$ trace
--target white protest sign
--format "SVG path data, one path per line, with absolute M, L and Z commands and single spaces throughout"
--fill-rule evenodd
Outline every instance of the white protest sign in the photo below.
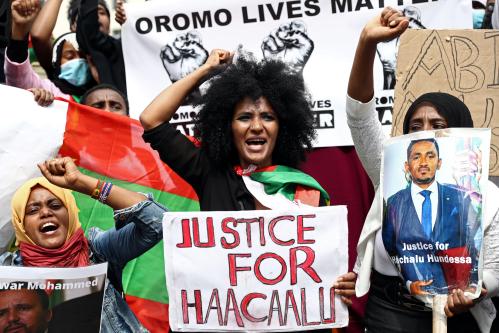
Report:
M 315 147 L 352 145 L 350 132 L 346 123 L 345 98 L 348 79 L 357 41 L 363 26 L 386 6 L 392 6 L 404 11 L 410 17 L 412 28 L 442 28 L 455 29 L 472 27 L 472 10 L 470 0 L 297 0 L 274 2 L 255 0 L 224 0 L 216 1 L 185 0 L 181 1 L 153 1 L 126 5 L 127 20 L 122 29 L 122 38 L 131 117 L 137 118 L 147 105 L 167 86 L 194 70 L 202 64 L 211 50 L 217 48 L 236 50 L 240 44 L 258 58 L 275 58 L 283 60 L 302 72 L 311 97 L 318 137 Z M 394 75 L 398 40 L 380 45 L 375 67 L 376 106 L 380 121 L 390 129 L 392 116 Z M 178 123 L 178 129 L 192 136 L 194 110 L 189 106 L 182 106 L 173 118 L 173 122 Z
M 338 277 L 347 272 L 348 253 L 347 210 L 345 206 L 334 206 L 309 209 L 278 211 L 274 210 L 225 212 L 168 212 L 164 214 L 163 225 L 167 284 L 170 300 L 170 325 L 174 331 L 258 331 L 307 330 L 330 327 L 343 327 L 348 325 L 348 310 L 332 286 Z
M 488 166 L 491 134 L 489 129 L 460 128 L 421 132 L 391 138 L 385 143 L 382 173 L 383 177 L 381 189 L 385 203 L 383 217 L 382 238 L 386 251 L 406 282 L 412 295 L 442 294 L 446 295 L 458 288 L 479 297 L 481 285 L 479 271 L 484 226 L 483 222 L 486 200 L 484 196 L 488 178 Z
M 17 314 L 17 316 L 0 321 L 0 331 L 4 332 L 29 328 L 37 332 L 78 332 L 99 333 L 100 327 L 103 299 L 106 286 L 107 263 L 103 263 L 86 267 L 70 268 L 56 268 L 34 267 L 3 266 L 0 281 L 0 309 L 9 311 Z M 19 315 L 19 309 L 23 306 L 30 308 L 24 316 Z

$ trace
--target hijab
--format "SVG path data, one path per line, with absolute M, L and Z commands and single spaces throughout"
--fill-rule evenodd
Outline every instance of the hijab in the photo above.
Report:
M 72 267 L 85 266 L 89 264 L 88 244 L 80 224 L 78 216 L 78 209 L 73 195 L 69 190 L 53 185 L 44 176 L 26 181 L 14 194 L 11 204 L 12 214 L 12 223 L 15 229 L 16 241 L 16 245 L 19 245 L 23 263 L 27 266 L 52 267 Z M 27 234 L 24 226 L 24 219 L 26 206 L 33 187 L 40 186 L 48 190 L 58 198 L 64 205 L 68 211 L 68 231 L 64 245 L 56 249 L 48 249 L 40 246 L 33 242 Z
M 422 103 L 428 103 L 434 106 L 439 114 L 441 116 L 446 119 L 449 128 L 452 127 L 473 127 L 473 122 L 470 111 L 466 105 L 461 100 L 454 96 L 447 93 L 437 92 L 430 92 L 422 95 L 415 100 L 409 108 L 404 119 L 403 128 L 403 133 L 405 134 L 409 133 L 409 122 L 415 112 Z

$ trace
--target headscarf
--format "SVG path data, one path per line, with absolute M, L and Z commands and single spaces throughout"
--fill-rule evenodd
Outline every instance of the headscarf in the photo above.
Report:
M 45 177 L 39 177 L 27 181 L 17 190 L 12 199 L 11 205 L 12 213 L 12 223 L 15 229 L 16 241 L 16 245 L 20 245 L 21 254 L 24 263 L 30 266 L 43 266 L 74 267 L 88 265 L 88 244 L 80 224 L 78 216 L 78 209 L 74 197 L 70 191 L 52 184 Z M 25 211 L 28 200 L 32 190 L 35 186 L 41 186 L 48 190 L 58 198 L 64 205 L 68 211 L 68 223 L 66 240 L 64 245 L 57 249 L 47 249 L 35 244 L 26 233 L 24 222 Z
M 76 38 L 76 33 L 72 32 L 68 32 L 58 37 L 55 41 L 52 48 L 52 66 L 53 70 L 50 76 L 51 81 L 65 94 L 75 95 L 79 97 L 83 95 L 85 92 L 96 84 L 95 80 L 92 77 L 89 82 L 82 86 L 76 86 L 63 79 L 58 78 L 61 71 L 61 61 L 63 48 L 65 41 L 73 45 L 75 49 L 79 51 L 79 45 Z
M 473 127 L 473 122 L 470 111 L 466 105 L 461 100 L 454 96 L 443 92 L 430 92 L 422 95 L 415 100 L 409 108 L 405 116 L 403 126 L 403 133 L 405 134 L 409 133 L 409 122 L 415 112 L 422 103 L 429 103 L 435 107 L 440 116 L 446 119 L 449 128 L 452 127 Z

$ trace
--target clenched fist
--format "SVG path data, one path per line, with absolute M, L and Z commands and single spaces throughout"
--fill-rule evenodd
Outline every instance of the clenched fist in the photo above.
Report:
M 295 20 L 288 23 L 283 24 L 264 39 L 261 46 L 264 58 L 268 60 L 270 59 L 283 61 L 284 62 L 297 72 L 301 72 L 306 64 L 311 55 L 314 48 L 314 42 L 306 35 L 306 28 L 303 22 Z
M 201 39 L 198 33 L 194 31 L 190 31 L 190 32 L 179 34 L 171 44 L 166 44 L 161 50 L 160 56 L 164 66 L 172 82 L 175 82 L 193 72 L 203 64 L 208 57 L 208 52 L 202 45 Z

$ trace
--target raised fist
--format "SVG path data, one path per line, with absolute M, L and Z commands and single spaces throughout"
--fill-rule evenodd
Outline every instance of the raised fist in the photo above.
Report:
M 205 62 L 208 57 L 208 51 L 202 46 L 202 42 L 199 34 L 195 31 L 190 31 L 190 32 L 179 34 L 171 44 L 166 44 L 161 50 L 160 56 L 163 64 L 172 82 L 177 81 L 191 73 L 201 66 Z
M 70 157 L 61 157 L 57 158 L 51 159 L 38 164 L 38 167 L 45 178 L 54 185 L 72 190 L 78 190 L 76 186 L 81 174 L 74 162 Z
M 314 48 L 314 42 L 307 36 L 305 24 L 301 21 L 295 20 L 280 26 L 263 40 L 261 48 L 265 59 L 280 60 L 286 63 L 294 70 L 301 73 L 311 55 Z
M 377 53 L 383 68 L 383 74 L 384 78 L 383 85 L 383 90 L 389 90 L 394 89 L 396 80 L 396 75 L 395 75 L 397 60 L 396 60 L 398 49 L 400 35 L 404 32 L 407 27 L 414 29 L 425 29 L 421 22 L 421 14 L 419 8 L 412 6 L 406 6 L 401 14 L 398 10 L 388 7 L 383 10 L 382 15 L 382 21 L 386 23 L 387 18 L 392 18 L 397 16 L 397 15 L 402 17 L 399 19 L 408 20 L 408 25 L 404 25 L 399 29 L 391 29 L 387 26 L 385 31 L 378 32 L 379 38 L 381 38 L 377 47 Z M 379 21 L 382 26 L 383 22 Z
M 389 41 L 384 42 L 380 42 L 377 46 L 377 53 L 383 69 L 383 74 L 384 78 L 383 85 L 383 90 L 390 90 L 394 89 L 396 80 L 396 74 L 395 76 L 396 68 L 396 60 L 397 52 L 398 48 L 399 38 L 394 39 Z
M 29 32 L 34 21 L 37 16 L 40 9 L 40 0 L 14 0 L 11 4 L 12 27 L 11 28 L 11 38 L 15 40 L 20 40 L 24 39 Z

